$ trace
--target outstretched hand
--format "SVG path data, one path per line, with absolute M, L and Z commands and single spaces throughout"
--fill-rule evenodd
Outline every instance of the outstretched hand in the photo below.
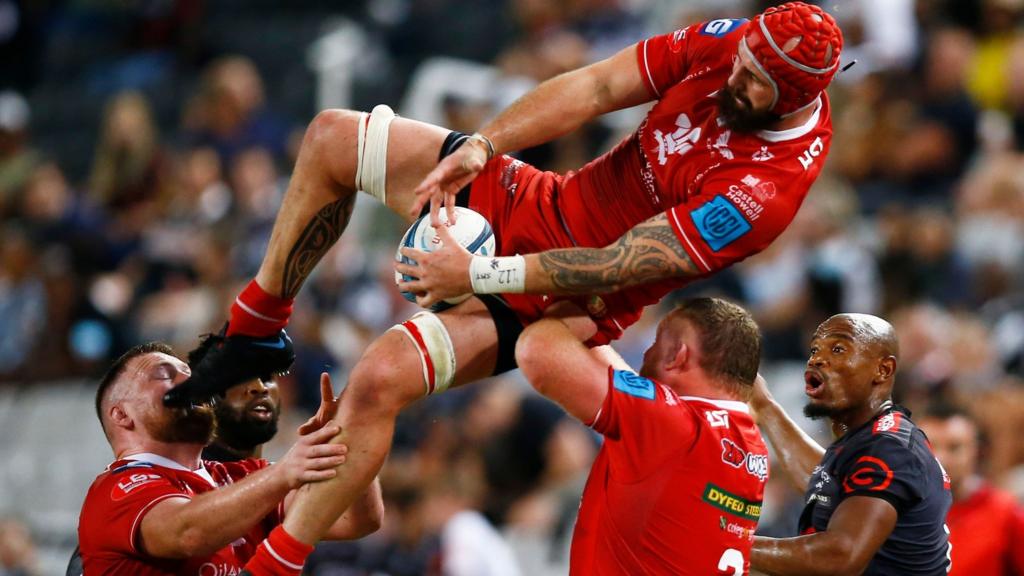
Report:
M 320 377 L 321 403 L 317 413 L 298 428 L 299 435 L 304 436 L 322 428 L 330 422 L 337 413 L 340 403 L 340 397 L 335 397 L 333 393 L 333 389 L 330 377 L 327 372 L 323 372 Z
M 467 140 L 461 147 L 445 158 L 428 174 L 414 191 L 416 196 L 412 209 L 409 214 L 411 218 L 417 218 L 421 212 L 424 205 L 429 201 L 430 205 L 431 224 L 435 227 L 441 226 L 440 209 L 443 204 L 446 211 L 449 222 L 455 223 L 455 197 L 460 190 L 471 182 L 483 169 L 488 159 L 488 152 L 475 140 Z
M 273 470 L 282 475 L 289 489 L 295 489 L 306 483 L 322 481 L 334 478 L 337 474 L 336 468 L 345 462 L 348 449 L 347 445 L 328 443 L 341 432 L 341 428 L 332 424 L 300 437 L 284 457 L 272 466 Z
M 444 224 L 435 227 L 442 244 L 432 252 L 426 252 L 410 247 L 401 247 L 401 254 L 413 261 L 409 264 L 395 262 L 395 271 L 413 278 L 408 281 L 398 281 L 398 289 L 416 294 L 416 303 L 424 307 L 428 307 L 440 301 L 473 292 L 469 270 L 473 255 L 456 241 Z

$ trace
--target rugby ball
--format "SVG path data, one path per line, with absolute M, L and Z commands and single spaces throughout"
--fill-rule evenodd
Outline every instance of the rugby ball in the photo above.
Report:
M 491 227 L 487 219 L 475 211 L 462 207 L 455 207 L 456 222 L 448 226 L 446 210 L 442 209 L 440 213 L 441 220 L 448 228 L 451 235 L 460 245 L 475 255 L 492 256 L 495 252 L 495 241 Z M 421 217 L 413 223 L 404 235 L 395 256 L 397 261 L 409 264 L 414 262 L 400 253 L 400 248 L 410 247 L 429 253 L 443 245 L 431 223 L 429 214 Z M 429 308 L 434 312 L 449 308 L 469 298 L 472 294 L 464 294 L 435 304 Z M 395 282 L 408 281 L 415 278 L 395 272 Z M 402 291 L 402 297 L 412 302 L 416 301 L 414 293 Z

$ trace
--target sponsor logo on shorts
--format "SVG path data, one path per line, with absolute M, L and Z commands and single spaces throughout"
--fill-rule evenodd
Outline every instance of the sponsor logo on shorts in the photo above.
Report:
M 760 501 L 754 502 L 735 495 L 717 486 L 712 483 L 708 483 L 703 494 L 702 498 L 705 502 L 730 514 L 738 517 L 756 521 L 760 517 L 762 503 Z
M 654 382 L 633 372 L 615 370 L 613 381 L 614 388 L 629 395 L 649 400 L 653 400 L 655 396 Z
M 718 251 L 736 240 L 751 231 L 752 227 L 736 207 L 724 195 L 716 195 L 713 199 L 690 213 L 691 218 L 701 237 L 713 251 Z
M 718 37 L 724 36 L 740 26 L 747 19 L 716 19 L 708 22 L 701 28 L 700 33 L 703 35 Z
M 721 444 L 723 449 L 722 456 L 723 462 L 737 469 L 744 469 L 747 473 L 759 478 L 762 482 L 765 481 L 768 475 L 768 455 L 749 453 L 729 439 L 723 437 Z

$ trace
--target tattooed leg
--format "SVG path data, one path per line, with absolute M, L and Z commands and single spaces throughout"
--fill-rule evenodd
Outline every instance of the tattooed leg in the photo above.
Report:
M 289 299 L 295 296 L 314 267 L 340 236 L 348 222 L 355 204 L 355 176 L 357 160 L 357 128 L 360 116 L 358 112 L 343 110 L 329 110 L 320 113 L 307 129 L 290 183 L 275 223 L 266 255 L 256 279 L 261 288 L 274 295 Z M 387 165 L 387 206 L 405 217 L 414 200 L 413 189 L 437 163 L 440 149 L 448 130 L 435 126 L 397 117 L 390 126 Z

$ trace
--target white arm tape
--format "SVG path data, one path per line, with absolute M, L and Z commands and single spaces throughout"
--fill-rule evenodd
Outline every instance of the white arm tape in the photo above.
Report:
M 469 270 L 471 283 L 474 293 L 479 294 L 508 293 L 523 293 L 525 289 L 526 263 L 524 256 L 517 255 L 506 257 L 473 256 Z
M 370 112 L 368 120 L 364 120 L 365 114 L 361 115 L 357 131 L 357 167 L 355 181 L 356 189 L 364 191 L 378 199 L 382 202 L 386 202 L 386 177 L 388 140 L 390 124 L 395 117 L 393 110 L 385 105 L 378 105 Z

